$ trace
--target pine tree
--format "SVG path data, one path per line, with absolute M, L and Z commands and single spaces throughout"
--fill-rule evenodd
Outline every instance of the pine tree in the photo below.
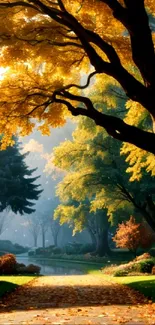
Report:
M 9 147 L 5 150 L 0 150 L 0 185 L 1 189 L 0 198 L 0 212 L 9 207 L 14 213 L 20 213 L 21 215 L 25 213 L 29 214 L 35 211 L 33 207 L 35 203 L 33 202 L 39 199 L 39 194 L 43 191 L 39 189 L 40 184 L 36 184 L 36 180 L 37 180 L 39 176 L 35 177 L 31 176 L 36 169 L 31 169 L 26 165 L 25 160 L 27 153 L 23 155 L 20 151 L 18 142 L 15 139 L 15 145 Z

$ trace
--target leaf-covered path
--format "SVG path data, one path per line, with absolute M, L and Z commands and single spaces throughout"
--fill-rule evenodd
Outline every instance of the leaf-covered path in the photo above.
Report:
M 124 324 L 134 324 L 139 325 L 144 324 L 155 324 L 155 305 L 147 302 L 145 298 L 135 291 L 127 287 L 107 280 L 107 281 L 100 275 L 81 275 L 77 276 L 45 276 L 37 278 L 28 284 L 18 288 L 15 292 L 7 296 L 1 301 L 0 314 L 0 324 L 43 324 L 88 324 L 96 325 L 103 324 L 107 325 Z

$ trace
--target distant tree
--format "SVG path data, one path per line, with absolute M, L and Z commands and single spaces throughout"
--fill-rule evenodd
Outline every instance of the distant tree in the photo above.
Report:
M 35 203 L 34 201 L 38 200 L 40 194 L 43 190 L 39 190 L 40 184 L 36 184 L 36 180 L 37 180 L 39 176 L 35 177 L 32 177 L 33 172 L 37 169 L 29 169 L 25 162 L 25 158 L 28 154 L 22 154 L 20 151 L 19 144 L 15 138 L 15 142 L 14 146 L 9 147 L 5 150 L 0 150 L 0 185 L 1 189 L 0 198 L 0 213 L 7 208 L 9 208 L 15 213 L 20 213 L 21 215 L 25 214 L 29 214 L 35 211 L 33 207 Z
M 54 245 L 57 246 L 58 246 L 58 235 L 61 227 L 58 219 L 56 220 L 55 221 L 53 217 L 51 217 L 50 226 L 51 232 L 53 237 Z
M 5 231 L 5 227 L 8 220 L 7 217 L 7 212 L 6 215 L 3 211 L 1 214 L 0 212 L 0 235 Z
M 50 226 L 50 217 L 49 212 L 45 210 L 45 211 L 40 212 L 38 211 L 37 213 L 38 223 L 40 227 L 40 229 L 42 240 L 42 247 L 45 248 L 46 244 L 46 234 Z
M 135 217 L 131 216 L 129 221 L 119 224 L 117 231 L 113 239 L 116 244 L 116 247 L 125 248 L 126 248 L 133 253 L 135 257 L 139 247 L 146 249 L 150 248 L 155 240 L 155 235 L 148 226 L 143 223 L 136 223 Z
M 55 246 L 58 246 L 58 237 L 61 226 L 59 220 L 59 218 L 55 219 L 54 218 L 54 212 L 58 205 L 60 203 L 58 198 L 56 197 L 49 199 L 48 202 L 49 218 L 49 228 L 50 228 L 53 239 L 53 241 Z
M 38 237 L 40 232 L 40 225 L 38 221 L 37 215 L 32 215 L 32 216 L 28 218 L 28 225 L 29 231 L 31 234 L 33 238 L 34 243 L 34 247 L 38 247 L 37 246 Z

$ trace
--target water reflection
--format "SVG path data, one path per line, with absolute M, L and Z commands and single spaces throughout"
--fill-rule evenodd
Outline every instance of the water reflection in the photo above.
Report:
M 83 274 L 82 270 L 78 269 L 78 264 L 77 267 L 74 265 L 74 269 L 72 266 L 68 266 L 64 265 L 66 263 L 61 262 L 46 260 L 42 260 L 33 258 L 18 256 L 16 258 L 18 263 L 23 263 L 26 265 L 33 264 L 37 265 L 42 268 L 41 269 L 40 274 L 47 275 L 78 275 Z

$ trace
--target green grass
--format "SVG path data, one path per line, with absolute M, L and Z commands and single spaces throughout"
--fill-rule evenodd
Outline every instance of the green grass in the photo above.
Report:
M 118 277 L 120 278 L 113 277 L 114 281 L 119 283 L 127 285 L 132 288 L 137 290 L 143 294 L 148 298 L 155 302 L 155 276 L 127 276 L 125 277 Z
M 27 283 L 36 277 L 34 276 L 0 276 L 0 297 L 1 297 L 6 293 L 10 292 L 14 290 L 19 286 Z
M 155 275 L 150 275 L 144 276 L 146 275 L 138 276 L 129 276 L 119 277 L 115 277 L 108 275 L 102 274 L 98 266 L 98 269 L 92 266 L 91 269 L 88 265 L 87 272 L 87 273 L 97 275 L 95 276 L 99 275 L 106 280 L 117 283 L 123 284 L 128 286 L 142 293 L 146 297 L 150 299 L 154 302 L 155 302 Z

